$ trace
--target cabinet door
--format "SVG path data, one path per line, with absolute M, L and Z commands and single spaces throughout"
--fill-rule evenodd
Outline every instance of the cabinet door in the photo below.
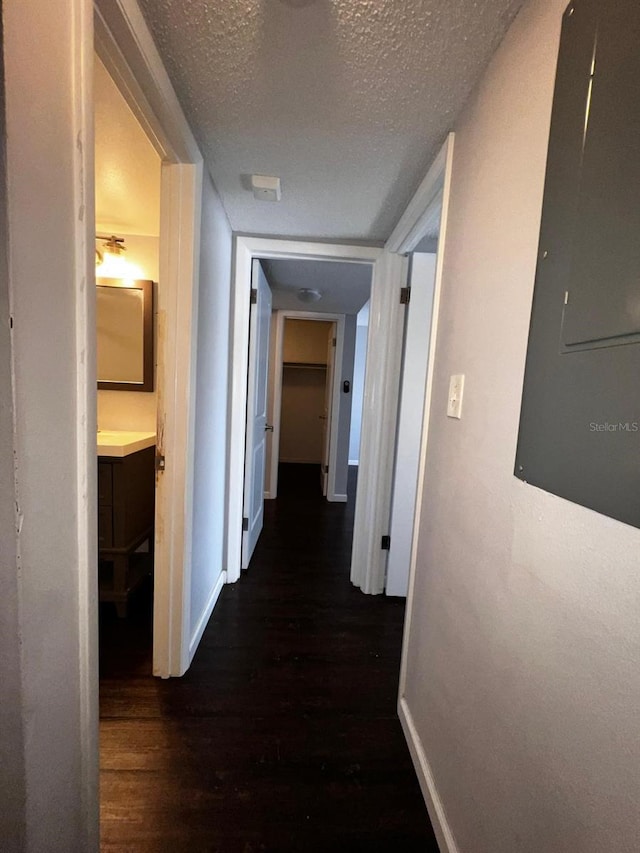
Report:
M 98 509 L 98 545 L 99 549 L 110 548 L 113 544 L 113 529 L 112 508 L 101 506 Z
M 98 502 L 99 506 L 112 506 L 112 463 L 98 462 Z

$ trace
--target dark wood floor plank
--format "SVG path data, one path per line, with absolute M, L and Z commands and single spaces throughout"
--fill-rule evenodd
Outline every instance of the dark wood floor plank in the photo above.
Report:
M 189 672 L 181 679 L 162 681 L 150 677 L 151 588 L 149 584 L 134 597 L 127 620 L 119 620 L 105 608 L 101 615 L 101 849 L 106 852 L 211 851 L 215 853 L 363 851 L 438 851 L 396 713 L 396 702 L 404 602 L 362 595 L 348 580 L 354 503 L 329 504 L 319 495 L 317 470 L 302 466 L 282 466 L 279 500 L 266 503 L 265 526 L 250 567 L 238 584 L 225 587 Z

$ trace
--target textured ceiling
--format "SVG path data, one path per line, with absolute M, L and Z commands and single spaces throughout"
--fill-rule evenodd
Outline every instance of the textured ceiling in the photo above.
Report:
M 273 309 L 353 314 L 357 314 L 369 298 L 372 273 L 372 268 L 370 264 L 296 260 L 263 260 L 262 265 L 272 291 Z M 297 291 L 301 288 L 318 289 L 322 294 L 322 299 L 315 303 L 302 303 L 297 297 Z
M 160 159 L 158 155 L 100 60 L 95 56 L 94 73 L 95 120 L 95 163 L 96 225 L 99 232 L 155 236 L 159 235 L 160 197 Z
M 235 231 L 284 236 L 386 240 L 426 171 L 458 113 L 523 0 L 139 0 L 187 116 L 198 139 Z M 281 176 L 283 200 L 276 204 L 255 201 L 246 182 L 251 173 Z

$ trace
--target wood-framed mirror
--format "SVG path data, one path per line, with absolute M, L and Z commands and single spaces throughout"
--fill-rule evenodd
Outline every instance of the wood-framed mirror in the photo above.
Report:
M 151 280 L 97 278 L 96 282 L 97 290 L 96 324 L 97 328 L 97 373 L 99 389 L 111 390 L 152 392 L 154 388 L 153 296 L 154 286 Z

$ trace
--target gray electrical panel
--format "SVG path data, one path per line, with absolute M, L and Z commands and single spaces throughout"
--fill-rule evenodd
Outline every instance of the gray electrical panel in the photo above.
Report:
M 634 0 L 605 3 L 600 0 L 575 0 L 564 15 L 553 106 L 537 270 L 528 347 L 515 472 L 517 477 L 555 494 L 640 528 L 640 3 Z

